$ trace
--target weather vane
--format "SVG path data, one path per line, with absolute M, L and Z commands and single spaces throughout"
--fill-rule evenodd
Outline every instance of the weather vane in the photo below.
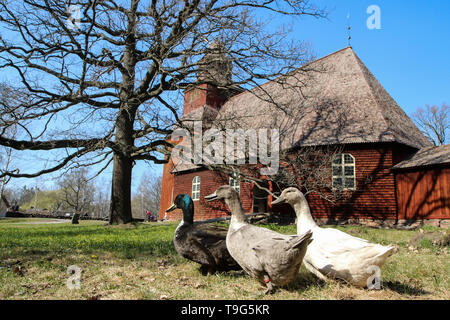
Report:
M 348 13 L 347 16 L 347 21 L 348 27 L 347 25 L 348 41 L 348 46 L 351 47 L 351 34 L 350 17 L 350 13 Z

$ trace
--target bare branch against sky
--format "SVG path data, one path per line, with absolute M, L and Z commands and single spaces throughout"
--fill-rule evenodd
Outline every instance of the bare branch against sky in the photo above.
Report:
M 196 76 L 208 71 L 212 61 L 200 60 L 214 48 L 229 58 L 232 76 L 208 80 L 222 89 L 241 87 L 246 89 L 290 71 L 308 61 L 309 55 L 304 45 L 289 42 L 286 29 L 272 30 L 265 27 L 269 15 L 324 17 L 325 13 L 306 0 L 286 1 L 259 1 L 253 0 L 219 1 L 215 0 L 163 1 L 114 0 L 104 1 L 7 0 L 0 3 L 0 66 L 9 76 L 7 90 L 14 99 L 1 104 L 0 145 L 20 151 L 47 151 L 48 164 L 39 170 L 31 171 L 28 167 L 10 168 L 1 173 L 1 177 L 34 177 L 59 170 L 95 164 L 106 166 L 113 164 L 110 217 L 110 223 L 126 223 L 131 221 L 131 181 L 133 164 L 139 159 L 164 164 L 166 151 L 171 145 L 166 139 L 180 115 L 182 106 L 182 91 L 190 85 L 197 85 L 202 79 Z M 18 132 L 14 138 L 7 134 L 12 127 Z
M 424 135 L 436 146 L 443 145 L 449 143 L 450 131 L 450 106 L 444 103 L 441 106 L 427 105 L 423 108 L 423 107 L 418 108 L 417 111 L 412 114 L 412 119 Z

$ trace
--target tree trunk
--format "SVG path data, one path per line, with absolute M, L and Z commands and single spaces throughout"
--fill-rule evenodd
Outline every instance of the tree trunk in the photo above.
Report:
M 7 208 L 10 208 L 10 204 L 8 200 L 4 194 L 3 195 L 3 191 L 1 194 L 1 198 Z
M 111 196 L 110 215 L 109 224 L 124 224 L 132 221 L 131 206 L 131 189 L 132 167 L 132 159 L 122 157 L 118 155 L 114 155 L 114 161 Z
M 132 222 L 131 199 L 131 187 L 133 160 L 131 157 L 131 150 L 134 144 L 133 131 L 133 125 L 136 112 L 136 108 L 130 107 L 126 103 L 120 112 L 116 122 L 116 137 L 115 141 L 119 149 L 115 151 L 114 158 L 111 195 L 110 214 L 109 224 L 123 224 Z
M 73 224 L 79 224 L 80 213 L 79 212 L 75 212 L 73 215 L 71 222 Z
M 133 160 L 131 157 L 131 151 L 134 146 L 134 123 L 139 102 L 135 101 L 133 94 L 134 92 L 136 60 L 136 40 L 134 35 L 136 22 L 136 15 L 132 13 L 136 12 L 139 1 L 133 0 L 131 3 L 131 9 L 128 15 L 125 51 L 121 61 L 126 71 L 122 73 L 122 82 L 119 95 L 122 103 L 115 125 L 115 141 L 119 150 L 115 150 L 114 159 L 111 198 L 110 217 L 109 224 L 124 224 L 132 221 L 131 200 L 131 187 Z

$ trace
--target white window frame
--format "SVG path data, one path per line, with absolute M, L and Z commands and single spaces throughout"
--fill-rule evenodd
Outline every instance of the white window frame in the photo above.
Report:
M 200 187 L 201 181 L 200 176 L 195 176 L 192 181 L 192 190 L 191 197 L 193 201 L 197 201 L 200 200 Z
M 230 187 L 237 191 L 237 192 L 240 196 L 240 180 L 232 177 L 229 177 L 229 183 Z
M 332 162 L 332 183 L 333 189 L 338 189 L 335 185 L 335 179 L 341 179 L 341 186 L 339 189 L 344 190 L 356 190 L 356 164 L 355 157 L 349 153 L 342 153 L 334 156 Z M 345 171 L 346 167 L 353 169 L 353 175 L 346 175 Z M 346 181 L 351 179 L 353 180 L 353 187 L 346 186 Z M 340 174 L 335 174 L 336 172 L 335 168 L 339 168 Z M 346 156 L 351 158 L 352 162 L 350 162 Z M 340 163 L 336 163 L 335 160 L 337 160 L 340 159 Z

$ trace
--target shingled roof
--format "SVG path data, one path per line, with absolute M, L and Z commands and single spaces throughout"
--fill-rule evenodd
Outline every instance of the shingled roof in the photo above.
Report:
M 321 145 L 376 142 L 396 142 L 417 148 L 431 146 L 429 142 L 392 98 L 384 89 L 356 55 L 350 46 L 341 50 L 315 61 L 283 78 L 268 82 L 256 88 L 233 97 L 222 106 L 217 119 L 218 121 L 230 118 L 238 119 L 237 126 L 243 128 L 279 128 L 282 139 L 282 147 Z
M 382 86 L 357 56 L 350 46 L 308 64 L 287 75 L 265 83 L 260 86 L 232 97 L 221 107 L 213 125 L 222 128 L 239 128 L 244 129 L 279 128 L 281 149 L 304 146 L 385 142 L 396 142 L 419 149 L 431 146 L 431 144 Z M 196 167 L 187 163 L 174 170 L 181 171 Z
M 409 168 L 429 166 L 441 164 L 450 164 L 450 145 L 443 145 L 443 146 L 423 148 L 419 150 L 409 158 L 401 162 L 392 168 L 394 169 L 404 169 Z

